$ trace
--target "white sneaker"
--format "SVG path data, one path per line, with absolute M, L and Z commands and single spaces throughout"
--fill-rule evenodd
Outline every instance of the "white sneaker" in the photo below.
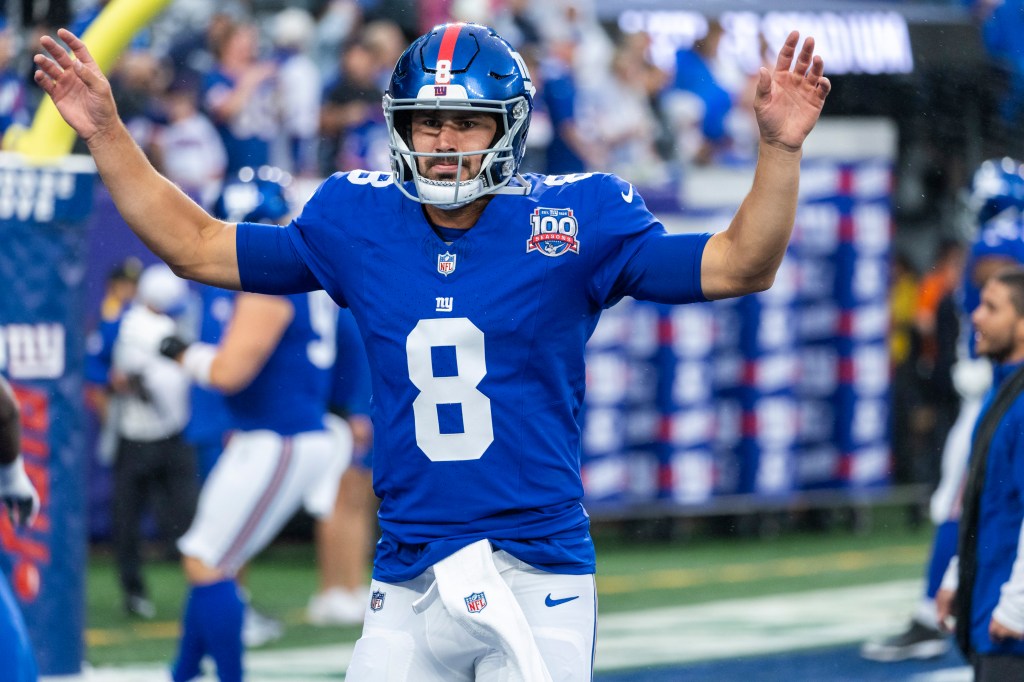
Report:
M 332 588 L 311 596 L 307 610 L 307 618 L 310 623 L 318 626 L 357 625 L 363 622 L 365 606 L 365 599 L 362 592 L 349 591 L 341 588 Z
M 247 604 L 245 611 L 242 636 L 243 642 L 246 648 L 258 648 L 281 638 L 284 633 L 284 627 L 282 622 L 260 613 Z

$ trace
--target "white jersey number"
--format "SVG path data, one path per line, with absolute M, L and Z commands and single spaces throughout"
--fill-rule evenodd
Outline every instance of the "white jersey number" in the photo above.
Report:
M 336 334 L 337 330 L 338 306 L 325 291 L 317 290 L 308 294 L 308 302 L 311 328 L 319 337 L 307 344 L 307 356 L 311 363 L 319 369 L 330 369 L 334 364 L 337 352 Z
M 484 333 L 467 318 L 440 318 L 421 320 L 408 336 L 406 346 L 410 380 L 420 392 L 413 404 L 417 446 L 433 461 L 458 461 L 479 459 L 493 441 L 493 429 L 490 399 L 476 388 L 486 374 Z M 432 347 L 454 347 L 457 372 L 454 376 L 434 376 Z M 454 404 L 461 408 L 463 431 L 458 433 L 441 433 L 437 406 Z

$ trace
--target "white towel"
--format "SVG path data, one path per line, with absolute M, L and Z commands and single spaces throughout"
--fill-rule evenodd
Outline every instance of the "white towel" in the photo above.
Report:
M 474 637 L 497 650 L 505 652 L 507 658 L 508 682 L 551 682 L 551 677 L 545 665 L 527 620 L 512 591 L 499 574 L 493 559 L 493 550 L 488 540 L 481 540 L 465 547 L 434 565 L 437 592 L 448 613 Z

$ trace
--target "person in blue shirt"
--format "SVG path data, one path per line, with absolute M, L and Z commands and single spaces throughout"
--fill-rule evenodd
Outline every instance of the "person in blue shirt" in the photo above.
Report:
M 12 388 L 4 377 L 0 375 L 0 510 L 7 514 L 12 523 L 22 527 L 30 525 L 39 511 L 40 499 L 31 481 L 26 474 L 20 448 L 20 413 Z M 2 663 L 3 679 L 12 682 L 35 682 L 38 678 L 38 668 L 22 614 L 5 576 L 0 575 L 0 659 Z
M 57 31 L 77 59 L 44 36 L 35 80 L 86 143 L 125 220 L 151 249 L 184 276 L 219 286 L 277 295 L 323 289 L 356 317 L 373 372 L 374 476 L 381 525 L 363 631 L 346 674 L 349 680 L 517 679 L 575 681 L 591 680 L 596 624 L 595 554 L 582 497 L 579 416 L 585 383 L 584 347 L 603 310 L 625 296 L 668 303 L 703 301 L 761 291 L 771 287 L 791 236 L 797 201 L 802 145 L 819 117 L 830 87 L 812 39 L 789 34 L 773 69 L 761 69 L 754 106 L 762 136 L 753 184 L 728 228 L 716 234 L 669 235 L 631 184 L 608 174 L 519 175 L 535 89 L 520 56 L 487 26 L 457 23 L 438 26 L 415 41 L 397 62 L 383 102 L 391 149 L 391 172 L 357 171 L 330 176 L 286 228 L 214 220 L 158 174 L 131 141 L 120 122 L 105 79 L 83 42 L 66 30 Z
M 956 617 L 957 643 L 974 668 L 974 680 L 984 682 L 1024 679 L 1024 562 L 1021 557 L 1021 537 L 1024 530 L 1024 455 L 1020 440 L 1024 427 L 1024 396 L 1018 383 L 1024 370 L 1024 270 L 1017 265 L 995 273 L 982 288 L 980 303 L 971 316 L 977 353 L 994 361 L 993 386 L 986 399 L 975 431 L 967 481 L 965 485 L 957 555 L 948 567 L 936 600 L 938 621 L 949 629 L 949 618 Z M 1005 413 L 1001 413 L 994 431 L 986 431 L 986 417 L 1005 384 L 1017 390 Z M 991 439 L 979 444 L 979 437 Z

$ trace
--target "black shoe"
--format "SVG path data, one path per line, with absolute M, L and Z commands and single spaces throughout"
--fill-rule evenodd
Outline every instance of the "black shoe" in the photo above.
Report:
M 948 636 L 936 629 L 922 624 L 916 620 L 912 620 L 908 628 L 903 632 L 880 640 L 866 642 L 861 648 L 860 655 L 866 659 L 881 662 L 893 662 L 914 659 L 922 660 L 940 657 L 950 649 L 950 640 Z
M 130 595 L 125 598 L 124 607 L 125 611 L 131 616 L 137 617 L 146 620 L 152 620 L 156 614 L 155 606 L 152 601 L 147 598 L 140 595 Z

